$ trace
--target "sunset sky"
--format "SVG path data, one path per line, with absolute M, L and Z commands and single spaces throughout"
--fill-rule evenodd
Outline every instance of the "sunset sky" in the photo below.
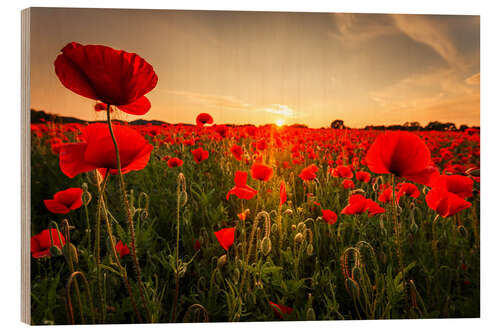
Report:
M 156 88 L 147 95 L 153 107 L 145 116 L 120 115 L 121 119 L 132 120 L 139 118 L 175 122 L 194 123 L 198 113 L 209 112 L 216 123 L 257 124 L 284 122 L 288 124 L 299 123 L 314 127 L 327 127 L 334 119 L 343 119 L 348 127 L 363 127 L 370 124 L 402 124 L 407 121 L 418 121 L 425 126 L 430 120 L 450 121 L 456 124 L 480 125 L 480 21 L 479 16 L 391 15 L 373 14 L 302 13 L 202 11 L 70 9 L 35 8 L 31 13 L 31 108 L 88 120 L 103 119 L 92 110 L 95 102 L 75 94 L 62 86 L 55 74 L 53 63 L 60 50 L 69 42 L 75 41 L 84 44 L 100 44 L 137 53 L 152 65 L 159 78 Z

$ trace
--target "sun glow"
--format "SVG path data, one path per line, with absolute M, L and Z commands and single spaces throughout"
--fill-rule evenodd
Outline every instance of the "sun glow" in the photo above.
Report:
M 279 119 L 275 121 L 276 125 L 280 127 L 284 125 L 284 121 L 283 119 Z

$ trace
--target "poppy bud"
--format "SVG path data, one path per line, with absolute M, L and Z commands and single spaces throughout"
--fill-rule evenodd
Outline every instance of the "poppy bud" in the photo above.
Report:
M 295 231 L 296 229 L 296 225 L 294 224 L 293 223 L 291 227 L 292 231 Z
M 306 227 L 305 223 L 304 222 L 300 222 L 297 226 L 297 232 L 301 233 L 304 232 L 304 231 Z
M 149 215 L 148 209 L 146 208 L 142 208 L 141 211 L 141 219 L 143 219 L 143 220 L 147 218 Z
M 272 246 L 271 241 L 269 237 L 264 237 L 261 242 L 261 252 L 262 252 L 264 256 L 266 256 L 271 252 Z
M 294 239 L 294 242 L 299 244 L 303 242 L 304 241 L 304 237 L 302 233 L 297 233 Z
M 50 255 L 53 256 L 57 256 L 62 255 L 62 253 L 61 249 L 60 249 L 56 246 L 51 246 L 49 249 Z
M 285 215 L 291 215 L 293 213 L 292 209 L 286 209 L 284 212 Z
M 410 226 L 410 231 L 414 234 L 416 234 L 418 231 L 418 226 L 414 221 Z
M 457 227 L 457 230 L 462 237 L 467 239 L 468 237 L 468 232 L 466 228 L 464 227 L 466 226 L 461 225 Z
M 352 268 L 352 278 L 355 280 L 360 281 L 361 279 L 361 270 L 359 266 L 356 266 Z
M 236 284 L 237 284 L 240 278 L 240 272 L 238 268 L 235 268 L 233 271 L 233 279 L 235 283 Z
M 415 308 L 417 307 L 417 292 L 416 287 L 413 280 L 411 280 L 409 281 L 410 289 L 410 294 L 412 306 Z
M 64 245 L 62 249 L 62 252 L 69 264 L 70 260 L 71 259 L 72 264 L 77 264 L 78 262 L 78 253 L 76 247 L 71 243 L 67 243 L 69 244 Z
M 272 224 L 271 228 L 271 232 L 273 233 L 277 233 L 278 231 L 278 227 L 276 223 L 275 223 L 273 224 Z
M 306 252 L 308 256 L 312 256 L 314 251 L 314 248 L 312 244 L 311 243 L 309 244 L 308 245 L 306 249 Z
M 199 278 L 197 282 L 197 290 L 200 292 L 204 291 L 206 288 L 206 282 L 204 277 L 203 276 Z
M 188 196 L 186 191 L 183 191 L 179 193 L 179 198 L 180 206 L 182 207 L 186 204 L 188 200 Z
M 82 191 L 83 189 L 82 197 L 82 201 L 84 206 L 88 206 L 92 198 L 92 196 L 90 192 L 88 190 L 88 185 L 85 181 L 82 185 Z
M 311 321 L 315 321 L 316 319 L 315 312 L 313 308 L 309 307 L 306 312 L 306 320 Z
M 354 299 L 355 299 L 359 298 L 360 294 L 359 284 L 357 282 L 350 278 L 347 278 L 345 281 L 345 287 L 350 296 Z
M 222 256 L 218 258 L 217 263 L 217 267 L 218 269 L 222 269 L 222 267 L 226 264 L 227 260 L 227 255 L 225 254 L 223 255 Z

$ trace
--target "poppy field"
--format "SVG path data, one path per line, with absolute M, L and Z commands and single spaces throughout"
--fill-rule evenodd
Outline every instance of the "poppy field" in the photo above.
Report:
M 31 124 L 31 324 L 155 323 L 180 322 L 236 322 L 241 321 L 460 318 L 479 317 L 480 289 L 480 132 L 474 128 L 463 131 L 386 131 L 266 125 L 261 126 L 220 124 L 210 114 L 201 112 L 192 124 L 133 125 L 114 119 L 121 112 L 142 116 L 152 105 L 145 96 L 159 81 L 151 65 L 137 55 L 98 45 L 69 43 L 55 59 L 55 74 L 68 91 L 96 101 L 95 112 L 105 113 L 107 121 L 83 124 L 48 121 Z

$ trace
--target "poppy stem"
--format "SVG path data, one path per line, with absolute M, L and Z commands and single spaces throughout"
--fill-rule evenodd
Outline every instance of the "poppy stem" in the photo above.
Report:
M 126 186 L 121 168 L 121 164 L 118 145 L 114 134 L 110 114 L 110 104 L 107 104 L 107 122 L 112 140 L 114 145 L 116 155 L 117 167 L 117 171 L 119 176 L 121 192 L 122 192 L 122 197 L 126 212 L 128 221 L 128 226 L 131 239 L 130 243 L 132 250 L 131 252 L 132 256 L 137 279 L 138 286 L 139 292 L 143 306 L 146 311 L 149 320 L 151 317 L 150 312 L 145 299 L 143 283 L 142 282 L 141 271 L 137 257 L 135 241 L 135 233 L 132 215 L 127 197 Z
M 396 246 L 396 251 L 401 272 L 402 276 L 403 288 L 403 293 L 406 305 L 408 305 L 408 302 L 406 290 L 406 282 L 404 268 L 403 257 L 401 245 L 400 232 L 400 225 L 398 217 L 395 190 L 396 185 L 395 180 L 395 175 L 391 173 L 392 197 L 392 208 L 394 221 L 394 225 Z
M 180 267 L 179 260 L 179 250 L 180 228 L 180 217 L 181 201 L 182 180 L 184 177 L 181 172 L 178 177 L 177 184 L 177 222 L 176 245 L 175 273 L 176 284 L 173 304 L 172 317 L 171 321 L 175 323 L 177 304 L 180 285 L 179 287 L 179 271 Z
M 127 277 L 126 270 L 121 264 L 119 257 L 116 251 L 116 245 L 112 234 L 112 230 L 111 225 L 109 221 L 108 212 L 104 200 L 103 195 L 102 194 L 99 199 L 101 200 L 100 207 L 104 213 L 104 217 L 106 225 L 106 228 L 109 240 L 110 240 L 112 252 L 116 263 L 118 267 L 123 281 L 129 295 L 132 306 L 139 323 L 143 323 L 142 319 L 137 309 L 136 303 Z M 107 170 L 105 177 L 103 181 L 103 186 L 101 190 L 103 194 L 104 194 L 109 174 L 109 170 Z
M 98 307 L 99 311 L 99 320 L 104 323 L 105 319 L 106 308 L 103 293 L 101 281 L 100 245 L 100 241 L 101 217 L 101 204 L 103 192 L 98 180 L 97 179 L 98 199 L 98 204 L 96 216 L 96 228 L 95 245 L 94 254 L 96 259 L 97 277 L 97 282 L 99 298 L 100 306 Z M 104 179 L 106 181 L 109 170 L 107 170 Z M 98 171 L 95 170 L 96 178 L 98 178 Z M 103 186 L 105 186 L 104 181 L 103 182 Z

